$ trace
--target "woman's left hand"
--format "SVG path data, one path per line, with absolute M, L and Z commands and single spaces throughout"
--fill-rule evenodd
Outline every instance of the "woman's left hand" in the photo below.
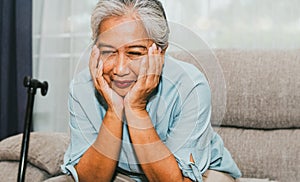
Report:
M 147 102 L 147 98 L 148 99 L 150 94 L 152 93 L 159 83 L 163 65 L 164 63 L 164 56 L 162 52 L 161 48 L 157 48 L 156 44 L 154 42 L 151 47 L 150 47 L 148 51 L 148 55 L 144 57 L 141 63 L 139 73 L 138 79 L 134 86 L 133 87 L 127 94 L 124 99 L 124 103 L 125 109 L 130 109 L 131 112 L 141 111 L 145 110 Z

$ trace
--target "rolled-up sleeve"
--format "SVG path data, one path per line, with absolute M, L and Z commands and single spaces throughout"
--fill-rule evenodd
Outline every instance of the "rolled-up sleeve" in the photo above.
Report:
M 210 124 L 211 108 L 211 99 L 210 90 L 208 84 L 204 78 L 199 83 L 195 84 L 194 88 L 191 89 L 187 88 L 179 96 L 180 98 L 175 111 L 174 110 L 175 115 L 171 126 L 169 130 L 168 136 L 165 142 L 168 147 L 173 153 L 184 176 L 189 178 L 195 181 L 202 181 L 202 174 L 208 169 L 210 161 L 210 142 L 212 137 L 213 131 Z
M 196 84 L 194 88 L 190 90 L 186 97 L 181 97 L 182 102 L 178 105 L 175 117 L 174 116 L 173 122 L 169 130 L 168 136 L 165 143 L 172 152 L 176 159 L 179 167 L 181 169 L 183 176 L 187 177 L 194 181 L 202 181 L 202 175 L 209 169 L 213 169 L 229 173 L 234 177 L 238 177 L 241 173 L 235 164 L 229 153 L 224 147 L 222 139 L 213 130 L 210 123 L 211 113 L 211 99 L 210 90 L 207 82 L 202 80 Z M 231 170 L 230 167 L 234 167 Z M 184 94 L 180 95 L 184 96 Z

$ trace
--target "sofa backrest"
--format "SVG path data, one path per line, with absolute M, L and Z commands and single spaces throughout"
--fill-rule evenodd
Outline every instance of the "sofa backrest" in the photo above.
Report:
M 226 86 L 226 108 L 224 113 L 221 118 L 219 116 L 222 98 L 217 98 L 220 96 L 219 92 L 225 92 L 219 90 L 215 85 L 211 85 L 212 95 L 212 107 L 213 105 L 212 121 L 213 125 L 229 126 L 246 128 L 269 129 L 300 128 L 300 50 L 214 50 L 212 56 L 207 56 L 207 52 L 200 51 L 189 53 L 169 53 L 173 56 L 181 60 L 195 64 L 201 71 L 206 69 L 195 63 L 195 57 L 202 59 L 211 59 L 215 58 L 222 69 Z M 216 78 L 210 75 L 209 81 Z

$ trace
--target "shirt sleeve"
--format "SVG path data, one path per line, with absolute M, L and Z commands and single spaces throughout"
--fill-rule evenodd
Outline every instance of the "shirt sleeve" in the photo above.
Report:
M 91 117 L 87 116 L 90 115 L 86 112 L 89 110 L 95 111 L 90 107 L 93 107 L 93 102 L 89 99 L 89 95 L 93 96 L 93 93 L 85 93 L 86 92 L 79 88 L 74 89 L 74 83 L 71 83 L 70 89 L 69 100 L 70 121 L 69 126 L 70 124 L 70 143 L 68 148 L 64 156 L 64 162 L 61 168 L 63 173 L 72 175 L 75 181 L 78 181 L 78 176 L 76 171 L 74 167 L 79 161 L 84 152 L 90 147 L 97 137 L 98 129 L 92 122 Z M 86 94 L 83 103 L 81 97 Z M 89 104 L 85 103 L 85 101 L 91 103 Z M 86 107 L 86 109 L 82 109 Z
M 165 143 L 172 152 L 173 153 L 184 176 L 189 178 L 195 181 L 202 181 L 202 174 L 208 169 L 210 160 L 210 143 L 212 136 L 212 129 L 210 124 L 211 106 L 211 99 L 210 90 L 207 82 L 204 80 L 196 84 L 191 90 L 187 90 L 189 88 L 181 88 L 186 90 L 182 90 L 179 98 L 177 104 L 174 117 Z M 193 162 L 191 159 L 192 156 Z
M 182 92 L 187 94 L 181 94 L 181 98 L 182 102 L 178 102 L 174 117 L 165 143 L 174 155 L 182 172 L 183 176 L 187 177 L 194 181 L 202 181 L 202 176 L 206 171 L 208 169 L 213 169 L 226 172 L 230 174 L 234 177 L 238 177 L 240 173 L 239 170 L 235 164 L 228 151 L 224 148 L 222 140 L 213 130 L 210 123 L 211 113 L 211 100 L 210 89 L 206 80 L 202 78 L 190 91 L 186 90 Z M 230 169 L 233 165 L 234 169 Z

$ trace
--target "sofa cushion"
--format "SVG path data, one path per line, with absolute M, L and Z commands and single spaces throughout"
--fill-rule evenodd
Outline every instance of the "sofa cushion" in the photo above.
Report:
M 233 158 L 241 170 L 243 177 L 250 178 L 267 178 L 282 182 L 299 182 L 300 176 L 299 170 L 300 168 L 300 129 L 278 130 L 272 130 L 268 131 L 264 130 L 239 129 L 233 128 L 215 128 L 215 129 L 223 139 L 226 147 L 231 153 Z
M 0 161 L 0 181 L 7 182 L 13 182 L 17 181 L 18 177 L 18 171 L 19 165 L 18 161 Z M 42 181 L 48 178 L 49 174 L 46 173 L 46 172 L 35 167 L 30 164 L 28 164 L 26 170 L 25 178 L 25 182 L 40 181 Z
M 241 178 L 235 181 L 238 182 L 278 182 L 276 181 L 275 181 L 267 179 L 262 179 L 248 178 Z
M 27 159 L 30 164 L 40 169 L 45 171 L 51 175 L 55 175 L 60 173 L 60 166 L 63 162 L 63 156 L 69 142 L 69 137 L 64 133 L 52 133 L 36 132 L 32 132 L 30 136 L 28 156 Z M 20 157 L 22 138 L 22 133 L 5 139 L 0 142 L 0 161 L 19 161 Z
M 69 175 L 60 175 L 58 176 L 54 176 L 56 177 L 49 178 L 42 182 L 74 182 L 73 178 Z

